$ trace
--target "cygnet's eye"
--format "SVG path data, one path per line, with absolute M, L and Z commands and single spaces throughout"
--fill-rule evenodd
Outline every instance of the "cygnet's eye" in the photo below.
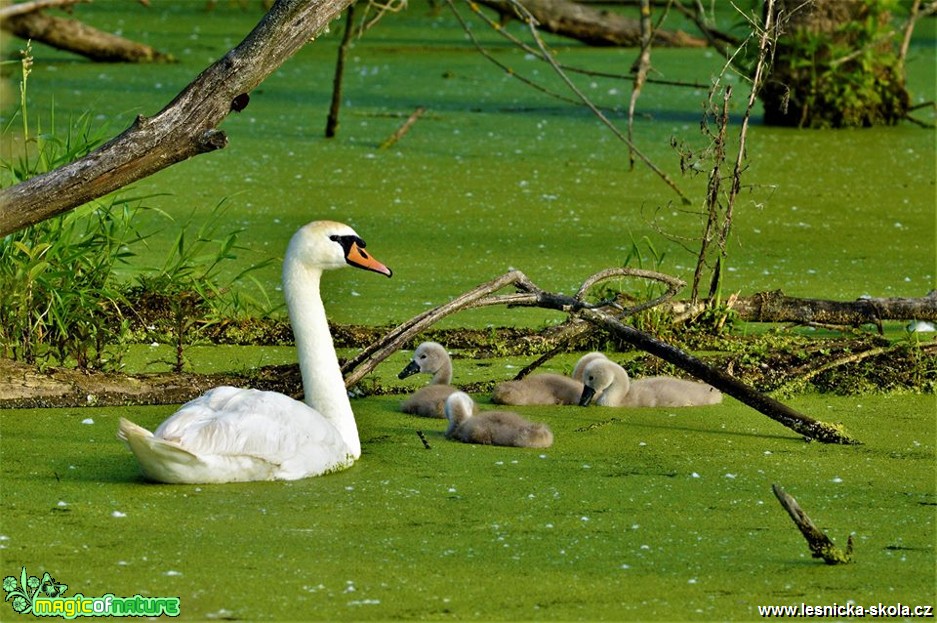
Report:
M 418 358 L 422 359 L 426 359 L 427 355 L 425 354 L 423 354 Z

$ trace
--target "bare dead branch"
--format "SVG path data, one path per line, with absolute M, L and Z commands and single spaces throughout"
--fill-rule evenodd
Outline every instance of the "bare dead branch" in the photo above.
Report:
M 557 310 L 583 319 L 612 333 L 639 348 L 675 365 L 791 429 L 809 438 L 828 443 L 852 444 L 859 443 L 837 426 L 814 420 L 768 396 L 760 393 L 737 379 L 668 344 L 623 323 L 620 318 L 604 309 L 572 297 L 543 291 L 521 272 L 515 270 L 479 286 L 446 304 L 423 313 L 396 328 L 344 365 L 342 369 L 348 388 L 358 382 L 379 363 L 398 350 L 408 341 L 441 318 L 461 310 L 497 304 L 537 307 Z M 497 291 L 510 285 L 518 289 L 515 294 L 495 295 Z
M 846 551 L 839 549 L 826 534 L 821 531 L 806 514 L 794 498 L 787 493 L 777 484 L 773 484 L 772 489 L 780 504 L 787 512 L 806 540 L 814 558 L 822 558 L 827 565 L 842 564 L 852 562 L 853 544 L 852 535 L 848 538 Z
M 640 0 L 641 17 L 640 21 L 641 35 L 641 47 L 638 58 L 632 68 L 634 74 L 632 93 L 629 100 L 627 130 L 627 136 L 629 140 L 629 168 L 633 171 L 635 158 L 631 145 L 633 141 L 634 112 L 644 84 L 651 66 L 650 57 L 652 34 L 650 0 Z
M 518 0 L 479 0 L 480 4 L 490 7 L 504 16 L 525 21 L 530 17 L 534 19 L 539 30 L 575 39 L 594 46 L 641 46 L 641 27 L 639 21 L 611 12 L 596 9 L 585 4 L 566 0 L 519 0 L 524 9 L 518 11 Z M 654 45 L 680 47 L 706 47 L 706 41 L 681 31 L 656 30 L 654 34 Z
M 339 123 L 339 115 L 343 90 L 344 69 L 347 53 L 350 48 L 355 18 L 355 4 L 351 3 L 346 11 L 345 28 L 342 39 L 338 49 L 333 85 L 332 97 L 325 132 L 325 138 L 335 138 Z
M 836 301 L 791 297 L 778 290 L 759 293 L 746 297 L 737 297 L 730 308 L 744 321 L 847 326 L 875 325 L 881 330 L 883 321 L 916 320 L 937 321 L 937 291 L 932 291 L 922 298 L 883 298 L 865 297 L 852 301 Z M 676 322 L 682 322 L 712 308 L 712 304 L 702 303 L 695 305 L 690 302 L 676 302 L 671 309 Z
M 67 211 L 191 157 L 226 147 L 228 137 L 217 128 L 232 110 L 232 102 L 240 95 L 248 93 L 339 16 L 352 0 L 278 0 L 253 30 L 241 43 L 204 71 L 154 117 L 139 117 L 127 130 L 87 156 L 50 172 L 0 190 L 0 236 Z

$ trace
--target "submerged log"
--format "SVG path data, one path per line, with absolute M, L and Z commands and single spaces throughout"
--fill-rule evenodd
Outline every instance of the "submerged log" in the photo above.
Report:
M 787 493 L 777 484 L 773 484 L 772 489 L 780 504 L 787 512 L 806 540 L 814 558 L 822 558 L 827 565 L 843 564 L 852 562 L 853 544 L 852 535 L 848 537 L 846 550 L 844 551 L 837 547 L 829 537 L 818 528 L 802 509 L 794 498 Z
M 802 324 L 853 326 L 872 324 L 881 328 L 881 322 L 887 320 L 916 320 L 937 321 L 937 289 L 920 298 L 883 298 L 863 297 L 853 301 L 837 301 L 789 297 L 779 290 L 774 290 L 736 299 L 729 307 L 738 314 L 741 320 L 752 322 L 786 322 Z M 685 303 L 676 303 L 672 309 L 678 319 L 696 315 L 704 310 L 704 306 L 693 307 Z
M 641 45 L 641 29 L 640 20 L 628 18 L 615 13 L 564 0 L 520 0 L 520 4 L 529 12 L 541 30 L 581 41 L 592 46 L 607 46 L 636 47 Z M 678 31 L 655 30 L 652 43 L 656 46 L 671 47 L 707 47 L 706 40 Z M 479 0 L 479 4 L 487 6 L 497 11 L 502 17 L 519 18 L 523 20 L 524 16 L 518 16 L 513 0 Z
M 6 17 L 0 16 L 0 28 L 18 37 L 39 42 L 61 50 L 75 53 L 97 62 L 175 62 L 171 55 L 160 52 L 153 47 L 96 29 L 78 20 L 61 18 L 48 15 L 38 9 L 28 12 L 19 12 Z

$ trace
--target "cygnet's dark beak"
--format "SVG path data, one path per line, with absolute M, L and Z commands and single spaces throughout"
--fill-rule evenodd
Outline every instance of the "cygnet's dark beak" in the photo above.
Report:
M 588 405 L 592 399 L 595 393 L 595 389 L 589 386 L 584 386 L 584 388 L 578 403 L 579 405 L 584 407 Z
M 408 364 L 398 375 L 398 379 L 404 379 L 412 375 L 420 372 L 419 366 L 416 362 L 411 360 Z

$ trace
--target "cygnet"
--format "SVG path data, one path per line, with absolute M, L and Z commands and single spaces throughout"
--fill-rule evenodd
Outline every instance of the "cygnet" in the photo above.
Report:
M 478 411 L 474 402 L 468 394 L 457 390 L 446 400 L 445 411 L 449 424 L 446 434 L 446 438 L 468 443 L 518 447 L 545 448 L 553 444 L 553 434 L 545 424 L 530 422 L 514 412 L 496 411 Z

